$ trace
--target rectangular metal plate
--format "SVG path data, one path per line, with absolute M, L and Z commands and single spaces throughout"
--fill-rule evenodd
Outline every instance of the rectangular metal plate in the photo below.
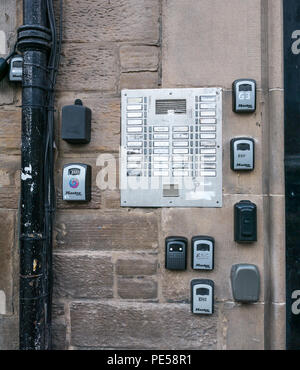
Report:
M 121 206 L 144 207 L 222 207 L 222 88 L 194 88 L 187 89 L 122 90 L 121 150 L 120 173 L 121 183 Z M 174 194 L 174 188 L 178 189 Z

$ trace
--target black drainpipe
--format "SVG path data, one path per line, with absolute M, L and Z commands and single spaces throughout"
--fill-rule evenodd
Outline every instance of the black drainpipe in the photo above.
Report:
M 32 350 L 49 349 L 51 345 L 50 338 L 51 286 L 49 288 L 51 258 L 48 250 L 47 235 L 45 235 L 45 193 L 44 166 L 48 109 L 47 104 L 47 95 L 49 91 L 48 71 L 47 69 L 49 52 L 51 45 L 51 32 L 48 25 L 47 0 L 23 0 L 23 15 L 24 25 L 18 29 L 18 50 L 23 53 L 22 119 L 21 202 L 20 229 L 20 349 Z

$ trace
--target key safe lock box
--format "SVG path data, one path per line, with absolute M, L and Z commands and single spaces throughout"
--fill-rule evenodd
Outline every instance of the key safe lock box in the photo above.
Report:
M 70 163 L 63 166 L 63 199 L 64 201 L 83 202 L 87 202 L 91 200 L 91 166 L 86 164 L 78 163 Z
M 222 90 L 218 88 L 195 88 L 191 89 L 172 89 L 122 90 L 121 147 L 121 164 L 120 168 L 121 188 L 121 206 L 144 207 L 222 207 Z

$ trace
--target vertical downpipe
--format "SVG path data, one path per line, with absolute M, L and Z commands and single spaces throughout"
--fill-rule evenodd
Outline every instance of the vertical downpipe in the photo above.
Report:
M 23 69 L 22 106 L 21 191 L 20 247 L 20 349 L 27 350 L 36 350 L 49 349 L 50 344 L 48 323 L 49 285 L 49 273 L 47 265 L 47 254 L 44 231 L 45 227 L 44 190 L 44 177 L 45 135 L 47 123 L 47 94 L 49 85 L 47 67 L 48 55 L 51 39 L 47 15 L 47 0 L 23 0 L 23 13 L 24 25 L 18 29 L 18 48 L 23 54 L 24 63 Z

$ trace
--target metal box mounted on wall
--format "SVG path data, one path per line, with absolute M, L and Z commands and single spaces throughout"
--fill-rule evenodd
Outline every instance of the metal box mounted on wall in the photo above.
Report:
M 121 148 L 121 164 L 120 168 L 121 186 L 121 206 L 145 207 L 222 207 L 222 90 L 218 88 L 195 88 L 193 89 L 163 89 L 141 90 L 122 90 Z

